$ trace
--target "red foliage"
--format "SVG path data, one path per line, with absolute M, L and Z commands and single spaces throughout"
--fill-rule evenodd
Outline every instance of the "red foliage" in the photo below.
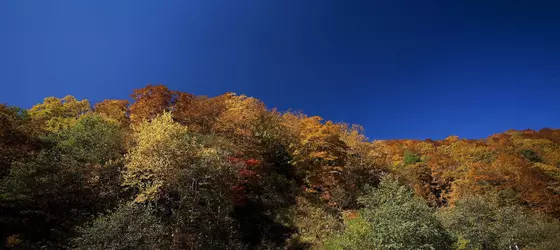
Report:
M 247 166 L 255 166 L 260 164 L 260 161 L 253 158 L 246 160 L 245 163 Z

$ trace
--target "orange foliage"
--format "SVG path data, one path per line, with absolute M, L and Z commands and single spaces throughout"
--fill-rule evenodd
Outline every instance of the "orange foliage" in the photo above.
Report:
M 96 112 L 107 118 L 112 119 L 118 122 L 122 125 L 128 124 L 128 110 L 129 100 L 104 100 L 104 101 L 97 103 L 94 108 Z
M 140 122 L 144 119 L 150 120 L 161 114 L 165 111 L 169 111 L 172 103 L 173 96 L 173 92 L 163 85 L 147 85 L 146 87 L 139 89 L 134 90 L 131 96 L 134 102 L 129 108 L 130 112 L 130 120 L 134 123 Z
M 177 92 L 177 97 L 173 111 L 174 118 L 180 123 L 189 127 L 189 130 L 202 133 L 210 133 L 215 125 L 216 121 L 220 115 L 225 109 L 225 100 L 224 96 L 221 96 L 210 98 L 203 96 L 195 96 L 187 93 Z

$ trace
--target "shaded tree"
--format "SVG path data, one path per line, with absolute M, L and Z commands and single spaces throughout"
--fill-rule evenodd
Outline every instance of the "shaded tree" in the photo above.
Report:
M 155 203 L 166 213 L 173 230 L 173 244 L 180 248 L 203 249 L 221 249 L 235 246 L 244 247 L 239 238 L 239 231 L 237 222 L 231 217 L 234 207 L 234 187 L 238 182 L 237 170 L 241 166 L 228 162 L 225 151 L 207 144 L 206 137 L 200 137 L 188 133 L 185 127 L 174 121 L 170 113 L 165 113 L 149 122 L 145 120 L 135 128 L 135 145 L 127 156 L 126 170 L 124 174 L 125 185 L 138 189 L 135 202 L 141 203 Z
M 81 235 L 73 240 L 73 249 L 96 249 L 100 250 L 111 249 L 169 249 L 171 245 L 171 236 L 169 231 L 159 218 L 156 215 L 156 211 L 152 208 L 132 203 L 128 204 L 121 204 L 114 210 L 106 214 L 99 216 L 85 225 L 78 228 L 77 232 Z

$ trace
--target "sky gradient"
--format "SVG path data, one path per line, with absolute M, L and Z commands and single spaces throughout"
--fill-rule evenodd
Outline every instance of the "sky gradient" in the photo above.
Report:
M 424 138 L 442 139 L 449 135 L 471 138 L 481 138 L 510 129 L 560 128 L 560 1 L 332 1 L 325 0 L 231 1 L 204 0 L 198 1 L 83 0 L 24 1 L 0 1 L 0 102 L 28 108 L 50 96 L 62 97 L 67 94 L 89 99 L 92 104 L 104 99 L 127 99 L 133 89 L 150 84 L 164 84 L 171 89 L 202 95 L 215 96 L 229 91 L 260 98 L 271 108 L 303 110 L 307 115 L 318 115 L 330 120 L 361 124 L 371 139 Z

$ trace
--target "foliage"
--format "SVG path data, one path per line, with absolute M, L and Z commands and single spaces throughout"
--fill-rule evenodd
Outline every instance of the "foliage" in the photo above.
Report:
M 448 249 L 451 241 L 450 237 L 435 216 L 433 210 L 426 205 L 424 201 L 418 199 L 408 187 L 402 185 L 390 176 L 384 176 L 381 180 L 379 187 L 364 195 L 358 200 L 365 207 L 359 210 L 358 219 L 349 220 L 350 224 L 341 236 L 333 240 L 330 246 L 335 249 Z
M 86 116 L 79 119 L 77 124 L 68 129 L 62 131 L 54 135 L 61 150 L 75 159 L 84 162 L 94 164 L 102 164 L 110 160 L 120 159 L 125 151 L 123 143 L 124 133 L 116 124 L 108 122 L 97 116 Z
M 168 249 L 170 245 L 170 234 L 164 225 L 156 215 L 156 211 L 152 208 L 130 203 L 120 205 L 112 212 L 99 216 L 92 221 L 84 226 L 77 228 L 80 235 L 73 240 L 73 248 L 76 249 L 139 249 Z
M 368 140 L 360 126 L 334 122 L 292 111 L 285 112 L 269 109 L 258 99 L 233 93 L 207 97 L 171 90 L 162 85 L 149 85 L 133 91 L 132 100 L 105 100 L 96 104 L 92 113 L 88 101 L 69 96 L 62 98 L 49 97 L 29 110 L 0 105 L 0 248 L 19 249 L 143 249 L 450 249 L 506 249 L 517 246 L 528 249 L 556 249 L 560 211 L 560 129 L 508 131 L 478 141 L 451 136 L 443 140 Z
M 532 162 L 542 162 L 542 160 L 538 154 L 534 151 L 529 149 L 522 149 L 521 151 L 520 149 L 520 154 L 528 160 Z
M 0 104 L 0 178 L 8 174 L 12 162 L 19 160 L 39 147 L 38 142 L 35 137 L 36 131 L 29 116 L 25 110 Z
M 346 163 L 347 157 L 346 151 L 348 147 L 341 139 L 342 127 L 329 121 L 322 123 L 322 118 L 318 117 L 308 117 L 302 114 L 296 114 L 286 113 L 284 116 L 284 124 L 287 128 L 288 132 L 292 134 L 294 140 L 290 144 L 290 151 L 292 155 L 292 163 L 300 174 L 305 177 L 306 184 L 312 187 L 322 187 L 335 186 L 339 180 L 340 175 L 343 170 Z
M 165 111 L 169 111 L 172 104 L 173 94 L 168 88 L 162 85 L 147 85 L 146 87 L 139 89 L 134 90 L 131 96 L 134 102 L 129 108 L 130 116 L 130 120 L 135 123 L 141 122 L 146 119 L 149 120 L 161 114 Z
M 313 199 L 302 197 L 298 197 L 298 204 L 295 210 L 295 214 L 293 216 L 293 224 L 300 230 L 292 237 L 298 241 L 300 245 L 310 245 L 319 247 L 323 245 L 326 240 L 335 233 L 342 229 L 342 224 L 338 217 L 333 210 Z
M 174 244 L 199 249 L 208 249 L 223 248 L 230 244 L 237 244 L 238 225 L 231 216 L 234 206 L 234 187 L 237 182 L 237 165 L 229 163 L 221 150 L 209 147 L 205 143 L 204 138 L 198 138 L 188 133 L 185 127 L 174 121 L 170 113 L 165 113 L 149 122 L 145 120 L 136 128 L 135 145 L 129 152 L 124 176 L 125 180 L 124 184 L 139 189 L 134 202 L 156 202 L 170 209 L 174 228 Z
M 9 173 L 2 181 L 0 188 L 0 207 L 3 211 L 2 221 L 12 230 L 20 234 L 22 238 L 45 245 L 58 244 L 66 244 L 65 236 L 72 235 L 72 227 L 82 222 L 88 215 L 112 206 L 121 195 L 119 172 L 120 165 L 119 160 L 122 155 L 123 149 L 120 129 L 96 116 L 86 116 L 79 119 L 74 126 L 42 138 L 43 149 L 36 154 L 13 162 Z
M 155 199 L 159 189 L 170 182 L 177 182 L 176 178 L 178 173 L 182 167 L 188 167 L 184 163 L 189 163 L 197 152 L 195 150 L 195 142 L 188 137 L 186 128 L 173 121 L 171 114 L 166 113 L 150 122 L 144 120 L 139 126 L 135 127 L 135 146 L 128 151 L 126 169 L 124 174 L 125 184 L 129 186 L 137 187 L 140 191 L 135 200 L 142 202 L 148 199 Z
M 72 228 L 83 221 L 86 217 L 97 209 L 96 198 L 88 183 L 89 174 L 84 166 L 79 164 L 71 158 L 63 157 L 60 153 L 54 150 L 45 150 L 36 155 L 24 160 L 14 163 L 8 176 L 3 179 L 0 185 L 0 222 L 8 235 L 15 234 L 20 234 L 25 241 L 25 245 L 31 248 L 38 248 L 42 246 L 55 247 L 60 247 L 66 244 L 67 236 L 72 235 Z
M 407 150 L 404 154 L 404 161 L 405 165 L 415 164 L 416 163 L 421 162 L 421 157 Z
M 560 236 L 560 223 L 555 220 L 551 220 L 541 215 L 532 213 L 524 210 L 520 207 L 511 205 L 503 206 L 479 196 L 475 196 L 466 198 L 457 202 L 455 207 L 442 211 L 441 216 L 444 225 L 460 239 L 462 243 L 456 245 L 463 245 L 462 249 L 505 249 L 519 247 L 519 248 L 554 249 L 552 242 Z
M 359 213 L 351 212 L 344 215 L 344 220 L 345 228 L 343 233 L 332 238 L 328 240 L 325 244 L 325 249 L 378 249 L 379 247 L 369 238 L 374 234 L 372 225 L 366 221 Z
M 43 124 L 45 130 L 52 132 L 56 132 L 66 128 L 70 127 L 76 123 L 78 118 L 91 110 L 88 100 L 83 100 L 79 101 L 74 97 L 69 95 L 61 99 L 54 97 L 45 98 L 43 103 L 33 106 L 29 111 L 30 116 L 35 120 Z
M 105 100 L 101 102 L 96 104 L 94 108 L 95 112 L 106 118 L 117 122 L 122 125 L 127 125 L 129 120 L 128 114 L 128 110 L 129 100 Z

